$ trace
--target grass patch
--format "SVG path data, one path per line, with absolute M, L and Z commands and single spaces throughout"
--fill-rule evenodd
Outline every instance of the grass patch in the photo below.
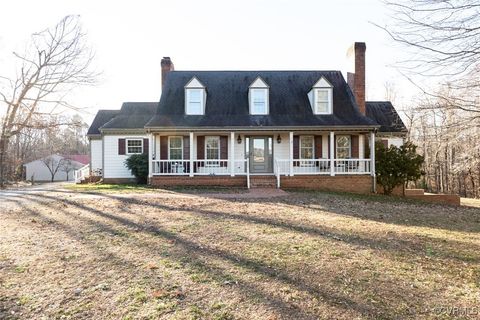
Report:
M 93 183 L 91 184 L 70 184 L 64 187 L 72 191 L 83 192 L 94 192 L 117 193 L 131 193 L 148 192 L 152 192 L 156 190 L 148 185 L 126 184 L 111 184 Z
M 139 202 L 140 196 L 112 197 L 99 193 L 94 197 L 76 196 L 73 192 L 63 203 L 61 194 L 31 194 L 20 207 L 5 212 L 0 223 L 0 268 L 8 272 L 0 289 L 4 297 L 14 297 L 11 302 L 0 298 L 0 316 L 21 310 L 25 319 L 58 317 L 116 319 L 128 317 L 135 319 L 368 319 L 438 319 L 438 314 L 430 311 L 432 306 L 477 307 L 480 282 L 480 210 L 427 204 L 395 197 L 295 190 L 284 197 L 260 199 L 219 199 L 215 197 L 170 197 L 172 191 L 201 193 L 233 190 L 229 188 L 173 188 L 167 191 L 132 185 L 78 185 L 87 192 L 102 188 L 107 192 L 154 191 L 164 195 Z M 80 295 L 66 292 L 68 299 L 59 291 L 64 286 L 86 288 Z M 62 311 L 56 313 L 42 306 L 60 305 Z M 19 257 L 15 261 L 6 257 Z M 24 285 L 28 281 L 34 285 Z

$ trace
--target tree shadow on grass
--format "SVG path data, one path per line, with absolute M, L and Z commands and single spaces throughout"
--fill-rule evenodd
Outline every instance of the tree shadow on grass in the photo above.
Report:
M 393 315 L 387 308 L 380 309 L 368 302 L 357 302 L 338 292 L 325 292 L 300 275 L 294 276 L 283 270 L 274 268 L 262 261 L 249 259 L 237 254 L 197 243 L 179 236 L 155 225 L 155 222 L 138 223 L 129 219 L 101 211 L 97 209 L 65 199 L 61 201 L 78 209 L 84 210 L 94 215 L 104 218 L 121 225 L 140 230 L 145 233 L 171 241 L 181 248 L 180 252 L 174 257 L 179 260 L 188 257 L 192 264 L 200 266 L 220 279 L 231 275 L 209 263 L 205 263 L 201 258 L 220 260 L 262 276 L 268 279 L 282 283 L 314 297 L 318 297 L 325 302 L 333 307 L 366 315 L 386 316 Z M 294 303 L 287 302 L 280 298 L 270 296 L 253 283 L 239 281 L 238 288 L 248 295 L 261 296 L 264 303 L 283 314 L 301 318 L 310 318 L 313 316 L 306 310 L 299 310 Z M 98 221 L 79 215 L 71 217 L 99 228 L 102 232 L 113 233 L 112 227 Z M 48 205 L 48 200 L 59 200 L 53 197 L 42 195 L 27 195 L 26 198 L 40 205 Z M 141 248 L 148 248 L 153 253 L 158 253 L 158 248 L 148 243 L 144 243 Z M 75 236 L 79 232 L 64 225 L 69 234 Z M 299 233 L 305 231 L 298 228 Z M 214 215 L 207 218 L 218 217 Z M 30 215 L 35 213 L 30 210 Z M 138 243 L 139 248 L 142 243 Z
M 234 286 L 247 297 L 253 296 L 261 298 L 263 304 L 290 318 L 315 319 L 314 315 L 307 310 L 300 309 L 293 303 L 285 301 L 279 297 L 275 297 L 261 289 L 259 285 L 239 279 L 233 275 L 211 264 L 206 263 L 201 259 L 216 259 L 230 263 L 238 267 L 245 268 L 264 277 L 286 284 L 315 297 L 321 297 L 323 301 L 336 307 L 347 311 L 351 309 L 362 314 L 378 314 L 380 311 L 368 306 L 360 304 L 343 296 L 325 292 L 299 279 L 295 279 L 286 273 L 274 269 L 257 261 L 246 259 L 240 256 L 228 253 L 221 250 L 210 248 L 182 238 L 170 232 L 152 225 L 146 226 L 132 221 L 128 219 L 105 213 L 90 207 L 73 203 L 69 203 L 77 208 L 113 221 L 121 225 L 137 229 L 149 234 L 174 242 L 176 246 L 180 246 L 181 250 L 169 257 L 184 262 L 186 257 L 193 267 L 207 271 L 216 280 L 232 279 L 238 284 Z M 61 230 L 70 236 L 85 243 L 86 239 L 80 235 L 78 231 L 66 225 L 23 206 L 22 210 L 27 214 L 43 220 L 45 223 Z M 100 233 L 115 234 L 116 230 L 109 225 L 78 215 L 71 217 L 98 228 Z M 139 267 L 131 264 L 111 252 L 102 259 L 116 266 L 127 266 L 133 270 Z M 135 244 L 143 249 L 148 248 L 150 253 L 158 254 L 161 248 L 156 248 L 154 243 L 140 243 Z M 48 201 L 38 200 L 38 195 L 26 197 L 39 205 L 48 205 Z M 95 249 L 90 240 L 88 245 Z M 65 210 L 60 210 L 67 214 Z

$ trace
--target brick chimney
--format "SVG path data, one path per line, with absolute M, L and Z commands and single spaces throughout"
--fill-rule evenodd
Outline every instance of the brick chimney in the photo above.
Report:
M 361 113 L 366 114 L 365 97 L 365 60 L 366 44 L 363 42 L 355 42 L 354 46 L 355 66 L 354 82 L 353 84 L 354 90 L 353 90 L 357 104 Z
M 161 61 L 161 74 L 162 80 L 161 78 L 162 84 L 162 89 L 163 87 L 166 79 L 169 72 L 174 70 L 174 65 L 170 57 L 163 57 L 163 58 Z

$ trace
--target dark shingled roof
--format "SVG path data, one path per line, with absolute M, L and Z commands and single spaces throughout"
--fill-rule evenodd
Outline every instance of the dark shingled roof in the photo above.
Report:
M 381 126 L 379 130 L 381 132 L 396 132 L 403 133 L 408 131 L 405 125 L 396 111 L 394 107 L 390 101 L 366 101 L 366 115 L 377 123 Z
M 158 102 L 125 102 L 116 116 L 102 126 L 100 129 L 143 129 L 146 123 L 151 119 L 155 112 L 158 106 Z
M 96 115 L 91 125 L 88 130 L 87 135 L 99 135 L 100 133 L 99 128 L 109 121 L 119 113 L 119 110 L 99 110 Z
M 376 126 L 377 124 L 360 113 L 354 99 L 353 94 L 339 71 L 171 71 L 167 78 L 156 114 L 145 127 L 250 127 L 315 126 Z M 323 75 L 333 86 L 333 102 L 334 106 L 333 115 L 314 115 L 307 95 L 314 85 Z M 184 115 L 184 87 L 194 76 L 206 87 L 207 97 L 205 115 Z M 248 97 L 249 87 L 255 79 L 260 76 L 270 88 L 270 108 L 269 115 L 249 115 Z

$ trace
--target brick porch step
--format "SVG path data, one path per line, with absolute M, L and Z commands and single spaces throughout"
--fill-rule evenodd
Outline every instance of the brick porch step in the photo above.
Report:
M 250 176 L 250 184 L 251 188 L 276 188 L 276 180 L 275 176 L 271 175 L 263 175 L 259 176 Z

